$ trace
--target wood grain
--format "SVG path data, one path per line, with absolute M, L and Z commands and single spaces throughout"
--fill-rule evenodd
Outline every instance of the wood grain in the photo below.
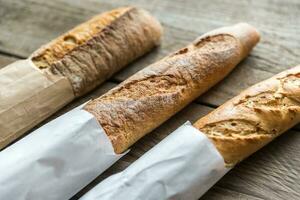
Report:
M 252 195 L 240 193 L 233 190 L 225 189 L 218 186 L 215 186 L 204 195 L 201 199 L 202 200 L 227 200 L 231 199 L 238 200 L 263 200 L 262 198 L 256 197 Z
M 281 1 L 277 0 L 264 0 L 260 1 L 248 0 L 235 1 L 229 0 L 219 0 L 203 1 L 191 0 L 187 1 L 177 0 L 154 1 L 142 0 L 112 0 L 108 1 L 92 0 L 79 1 L 69 0 L 22 0 L 0 0 L 0 67 L 12 62 L 17 58 L 25 58 L 38 47 L 96 14 L 113 8 L 129 4 L 142 7 L 148 10 L 162 22 L 165 32 L 162 45 L 147 55 L 133 63 L 116 75 L 109 81 L 84 97 L 73 102 L 49 119 L 50 120 L 93 97 L 97 97 L 127 78 L 139 70 L 181 47 L 186 45 L 200 35 L 215 28 L 243 21 L 247 22 L 255 26 L 260 30 L 262 37 L 261 41 L 248 58 L 243 61 L 227 78 L 181 112 L 176 115 L 132 147 L 132 151 L 72 199 L 76 199 L 104 178 L 123 169 L 143 154 L 188 119 L 193 121 L 209 112 L 215 107 L 237 94 L 242 90 L 283 70 L 299 64 L 300 50 L 300 2 L 296 0 Z M 223 200 L 236 199 L 300 199 L 300 145 L 300 126 L 298 126 L 282 136 L 243 162 L 232 170 L 201 198 L 203 199 L 219 199 Z M 13 58 L 4 55 L 11 55 L 17 57 Z
M 250 194 L 263 199 L 272 199 L 276 200 L 285 199 L 300 199 L 300 168 L 299 145 L 300 141 L 299 132 L 289 131 L 278 138 L 237 166 L 224 177 L 217 185 L 221 187 L 238 191 L 241 191 L 246 194 Z
M 7 56 L 3 55 L 0 54 L 0 69 L 13 62 L 17 60 L 17 58 Z

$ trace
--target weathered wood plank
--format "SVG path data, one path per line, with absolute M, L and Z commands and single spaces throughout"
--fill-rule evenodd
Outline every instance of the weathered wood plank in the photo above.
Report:
M 263 199 L 250 195 L 237 192 L 233 190 L 226 189 L 216 186 L 212 188 L 205 194 L 205 195 L 200 198 L 200 200 L 238 200 L 263 200 Z
M 256 153 L 237 166 L 232 170 L 222 179 L 217 184 L 217 186 L 241 192 L 246 194 L 250 194 L 263 199 L 270 199 L 274 200 L 287 199 L 300 199 L 300 164 L 300 149 L 299 145 L 300 141 L 299 132 L 289 131 L 284 134 Z
M 12 57 L 6 56 L 0 54 L 0 69 L 13 62 L 17 60 L 17 59 Z

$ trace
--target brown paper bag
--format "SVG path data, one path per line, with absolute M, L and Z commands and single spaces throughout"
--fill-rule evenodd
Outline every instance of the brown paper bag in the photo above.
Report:
M 71 101 L 74 97 L 71 85 L 67 79 L 63 77 L 48 77 L 44 75 L 36 68 L 29 58 L 26 60 L 20 60 L 13 63 L 0 70 L 0 149 L 4 148 L 4 147 L 43 120 Z

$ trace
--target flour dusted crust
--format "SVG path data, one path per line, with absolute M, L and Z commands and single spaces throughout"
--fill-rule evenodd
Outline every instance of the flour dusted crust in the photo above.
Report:
M 139 139 L 161 124 L 196 98 L 225 77 L 250 51 L 256 44 L 259 40 L 259 36 L 255 29 L 249 25 L 245 24 L 238 24 L 234 26 L 224 28 L 202 36 L 186 47 L 168 56 L 140 71 L 119 85 L 102 96 L 89 102 L 84 109 L 93 114 L 102 126 L 111 140 L 115 150 L 118 154 L 122 152 Z
M 283 72 L 269 79 L 255 85 L 246 90 L 236 97 L 222 105 L 211 113 L 197 121 L 194 126 L 199 129 L 211 139 L 224 158 L 228 165 L 234 165 L 247 157 L 296 124 L 300 122 L 300 65 L 289 70 Z
M 75 96 L 80 96 L 94 88 L 123 67 L 138 57 L 149 51 L 155 46 L 159 44 L 162 32 L 162 28 L 158 21 L 152 17 L 149 13 L 144 10 L 133 7 L 125 7 L 113 10 L 94 17 L 90 20 L 78 26 L 34 52 L 31 58 L 34 64 L 45 74 L 51 76 L 55 75 L 67 77 L 72 85 Z

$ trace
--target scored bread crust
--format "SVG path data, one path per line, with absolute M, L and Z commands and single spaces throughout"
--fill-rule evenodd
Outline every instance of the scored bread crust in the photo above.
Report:
M 197 121 L 194 126 L 207 135 L 212 141 L 221 154 L 228 165 L 234 165 L 247 157 L 293 126 L 300 122 L 300 65 L 289 70 L 283 72 L 269 79 L 255 85 L 242 92 L 241 94 L 230 100 L 209 114 Z
M 140 71 L 119 85 L 102 96 L 89 102 L 83 109 L 93 114 L 101 125 L 112 142 L 116 153 L 121 153 L 143 136 L 148 133 L 161 124 L 197 97 L 206 91 L 222 79 L 246 56 L 259 40 L 259 35 L 255 29 L 247 24 L 237 24 L 237 25 L 221 29 L 204 35 L 197 39 L 191 44 Z
M 133 7 L 122 7 L 96 16 L 59 37 L 42 47 L 32 54 L 31 58 L 33 62 L 42 72 L 50 77 L 54 75 L 63 76 L 68 78 L 72 86 L 75 96 L 80 96 L 86 93 L 110 77 L 116 72 L 129 63 L 138 57 L 149 51 L 155 46 L 159 44 L 162 33 L 162 28 L 159 22 L 155 19 L 145 10 Z

